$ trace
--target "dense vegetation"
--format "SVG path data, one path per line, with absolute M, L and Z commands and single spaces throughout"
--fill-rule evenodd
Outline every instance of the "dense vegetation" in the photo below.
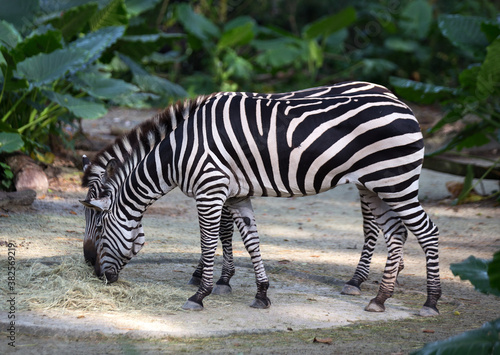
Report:
M 331 3 L 315 0 L 254 2 L 247 0 L 205 0 L 188 2 L 161 0 L 107 0 L 89 1 L 20 0 L 0 3 L 0 153 L 23 150 L 42 162 L 50 163 L 53 141 L 62 142 L 71 148 L 73 134 L 78 131 L 78 120 L 101 117 L 110 105 L 137 107 L 160 106 L 178 98 L 223 90 L 266 91 L 284 91 L 352 79 L 367 80 L 390 86 L 404 98 L 421 103 L 440 102 L 449 112 L 434 130 L 473 113 L 476 118 L 443 149 L 470 147 L 498 139 L 500 121 L 498 108 L 500 64 L 494 60 L 500 50 L 500 26 L 495 17 L 499 11 L 488 1 L 362 1 L 350 6 L 348 1 Z M 3 187 L 8 188 L 8 168 L 3 162 Z

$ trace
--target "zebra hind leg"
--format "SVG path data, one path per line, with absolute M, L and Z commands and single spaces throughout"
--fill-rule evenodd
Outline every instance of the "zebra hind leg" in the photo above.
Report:
M 250 305 L 250 307 L 263 309 L 271 307 L 271 302 L 267 295 L 267 291 L 269 287 L 269 283 L 262 260 L 260 250 L 260 242 L 255 221 L 253 209 L 249 198 L 245 198 L 243 199 L 232 199 L 227 201 L 227 205 L 232 215 L 234 221 L 241 234 L 245 247 L 250 255 L 256 276 L 257 292 L 255 298 Z
M 215 284 L 212 294 L 217 295 L 223 295 L 232 293 L 232 289 L 230 285 L 230 280 L 235 273 L 232 244 L 232 238 L 234 230 L 234 224 L 233 219 L 227 207 L 223 207 L 220 228 L 220 239 L 223 251 L 223 265 L 220 279 Z
M 361 205 L 363 220 L 364 242 L 363 249 L 357 267 L 353 276 L 344 286 L 341 292 L 344 295 L 352 295 L 356 296 L 361 294 L 361 290 L 360 288 L 361 284 L 367 280 L 369 273 L 371 261 L 376 244 L 378 236 L 379 229 L 374 217 L 363 194 L 360 193 Z
M 439 263 L 438 242 L 439 232 L 437 226 L 433 223 L 420 204 L 417 197 L 415 197 L 404 202 L 394 202 L 389 192 L 385 194 L 381 194 L 381 198 L 385 200 L 392 210 L 396 211 L 404 224 L 416 237 L 420 245 L 424 252 L 426 260 L 427 286 L 427 299 L 419 314 L 426 317 L 439 315 L 439 311 L 436 304 L 441 296 L 441 286 L 439 272 Z M 402 264 L 398 265 L 401 269 Z
M 360 188 L 360 194 L 369 207 L 375 219 L 377 224 L 383 231 L 387 246 L 388 252 L 387 260 L 382 281 L 379 286 L 379 290 L 376 297 L 370 301 L 365 310 L 373 312 L 381 312 L 385 311 L 385 301 L 393 295 L 394 289 L 402 258 L 402 251 L 404 243 L 407 238 L 407 230 L 399 216 L 391 208 L 388 204 L 381 200 L 377 194 L 366 189 Z

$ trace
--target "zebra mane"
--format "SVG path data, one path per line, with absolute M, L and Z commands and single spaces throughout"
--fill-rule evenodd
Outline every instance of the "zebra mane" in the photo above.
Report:
M 118 164 L 119 168 L 129 165 L 132 162 L 139 162 L 160 142 L 199 107 L 203 103 L 215 94 L 205 96 L 200 96 L 195 99 L 190 99 L 178 102 L 169 106 L 165 109 L 148 120 L 143 122 L 134 128 L 128 133 L 118 138 L 111 144 L 106 147 L 96 154 L 89 167 L 86 169 L 82 178 L 82 187 L 88 187 L 90 183 L 101 180 L 106 168 L 108 162 L 114 159 Z

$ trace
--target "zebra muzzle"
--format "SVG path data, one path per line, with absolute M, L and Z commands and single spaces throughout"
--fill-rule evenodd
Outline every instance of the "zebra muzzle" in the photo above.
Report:
M 117 281 L 119 276 L 118 272 L 113 268 L 111 269 L 109 269 L 104 272 L 105 280 L 106 278 L 107 283 L 112 283 Z

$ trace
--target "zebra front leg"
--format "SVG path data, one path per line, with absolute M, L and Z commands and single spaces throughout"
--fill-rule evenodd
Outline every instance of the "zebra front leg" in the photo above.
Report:
M 220 233 L 219 237 L 222 245 L 223 253 L 223 263 L 221 276 L 211 293 L 217 295 L 228 294 L 232 292 L 229 282 L 235 272 L 232 245 L 232 237 L 234 230 L 234 223 L 231 215 L 227 207 L 223 207 L 222 211 L 220 227 Z M 199 286 L 201 283 L 203 268 L 202 258 L 200 258 L 199 262 L 188 283 L 190 285 Z
M 222 204 L 218 195 L 214 198 L 204 195 L 203 198 L 197 198 L 197 205 L 200 230 L 202 255 L 200 261 L 203 267 L 201 282 L 196 293 L 188 299 L 182 308 L 186 310 L 203 310 L 203 299 L 207 296 L 211 294 L 213 287 L 213 268 L 215 255 L 219 234 L 222 209 Z
M 223 206 L 220 227 L 220 239 L 223 251 L 223 263 L 221 277 L 216 283 L 214 289 L 212 290 L 212 294 L 219 295 L 229 294 L 233 291 L 230 285 L 230 280 L 235 273 L 232 244 L 232 238 L 234 230 L 234 224 L 233 219 L 227 207 Z
M 243 199 L 232 199 L 227 201 L 227 205 L 233 217 L 235 223 L 241 234 L 245 247 L 250 255 L 253 265 L 256 278 L 257 290 L 255 298 L 250 305 L 250 307 L 263 309 L 271 307 L 271 302 L 267 295 L 267 291 L 269 287 L 269 281 L 265 271 L 264 265 L 262 261 L 260 250 L 260 242 L 255 221 L 253 209 L 249 198 L 245 198 Z

